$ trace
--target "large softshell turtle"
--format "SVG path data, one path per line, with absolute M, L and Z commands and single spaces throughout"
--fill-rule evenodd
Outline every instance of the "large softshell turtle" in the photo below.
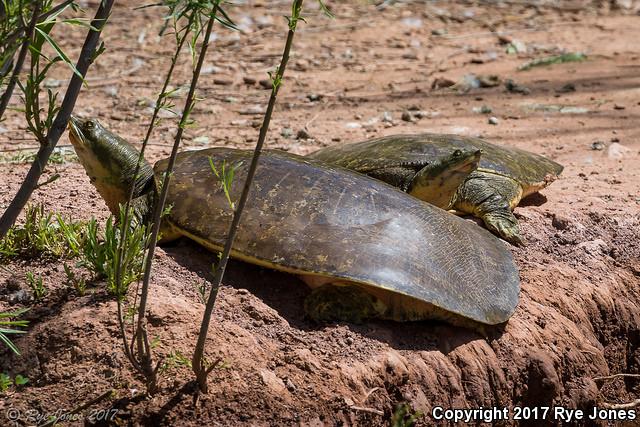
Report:
M 512 212 L 522 198 L 538 191 L 553 182 L 563 169 L 561 165 L 542 156 L 512 147 L 495 145 L 480 139 L 455 135 L 424 133 L 425 134 L 388 136 L 350 144 L 325 148 L 310 154 L 309 157 L 351 169 L 394 185 L 423 200 L 440 207 L 474 215 L 482 219 L 488 228 L 515 245 L 523 243 L 518 227 L 517 221 Z M 467 177 L 463 184 L 455 189 L 444 175 L 428 186 L 423 184 L 425 180 L 416 180 L 421 176 L 423 167 L 432 168 L 431 164 L 453 148 L 462 150 L 477 149 L 482 151 L 478 168 Z
M 384 183 L 339 167 L 282 152 L 268 151 L 262 155 L 231 255 L 247 262 L 300 275 L 315 289 L 305 303 L 308 314 L 317 319 L 336 318 L 350 320 L 374 317 L 402 320 L 436 318 L 457 322 L 465 318 L 488 325 L 507 321 L 517 305 L 519 290 L 518 274 L 509 250 L 489 233 L 473 224 L 420 201 Z M 223 148 L 202 149 L 178 154 L 166 202 L 173 207 L 163 221 L 166 236 L 185 236 L 214 251 L 222 249 L 232 216 L 231 207 L 210 164 L 237 168 L 230 194 L 232 200 L 238 200 L 253 152 Z M 95 121 L 74 118 L 71 122 L 71 140 L 92 182 L 103 196 L 113 213 L 132 184 L 136 187 L 138 214 L 144 218 L 155 198 L 156 182 L 163 176 L 168 160 L 158 161 L 153 175 L 150 165 L 145 164 L 138 180 L 132 178 L 138 151 Z

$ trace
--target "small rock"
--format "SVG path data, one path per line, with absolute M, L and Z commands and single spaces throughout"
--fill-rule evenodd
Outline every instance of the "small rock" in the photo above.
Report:
M 249 121 L 246 119 L 238 119 L 240 120 L 235 120 L 231 121 L 231 125 L 236 126 L 245 126 L 249 124 Z
M 568 218 L 557 214 L 554 214 L 552 219 L 552 223 L 553 227 L 559 230 L 564 230 L 568 229 L 572 221 Z
M 602 151 L 605 147 L 605 143 L 602 141 L 601 141 L 597 140 L 599 141 L 594 141 L 591 145 L 591 149 L 597 151 Z
M 433 82 L 431 86 L 432 89 L 438 89 L 450 87 L 454 85 L 455 85 L 455 81 L 442 77 L 437 77 Z
M 30 302 L 32 298 L 30 294 L 25 289 L 21 289 L 21 290 L 15 292 L 9 295 L 8 295 L 7 299 L 6 299 L 8 303 L 12 305 L 19 304 L 26 304 Z
M 107 95 L 114 98 L 117 97 L 118 93 L 118 88 L 115 86 L 107 86 L 102 89 L 103 92 Z
M 488 118 L 488 123 L 492 125 L 496 125 L 500 122 L 499 121 L 495 116 L 492 116 Z
M 308 61 L 303 59 L 298 59 L 294 64 L 294 69 L 298 70 L 299 71 L 305 71 L 307 70 L 309 66 L 309 62 Z
M 604 253 L 608 253 L 609 249 L 606 243 L 601 239 L 595 239 L 595 240 L 583 242 L 577 245 L 578 248 L 582 248 L 588 253 L 592 255 L 598 255 Z
M 625 146 L 619 143 L 615 142 L 610 144 L 608 150 L 608 157 L 614 159 L 621 159 L 628 156 L 632 150 Z
M 301 139 L 305 140 L 309 139 L 313 139 L 313 138 L 305 129 L 301 129 L 297 132 L 296 137 L 297 139 Z
M 233 84 L 233 82 L 231 79 L 217 78 L 212 80 L 215 85 L 228 86 L 229 86 Z
M 293 382 L 292 383 L 291 379 L 287 378 L 285 382 L 285 384 L 287 388 L 290 392 L 294 392 L 297 388 Z
M 508 44 L 506 48 L 506 53 L 508 54 L 525 53 L 527 52 L 527 48 L 526 44 L 522 41 L 517 39 L 512 39 Z
M 265 89 L 272 89 L 273 87 L 273 82 L 269 79 L 263 79 L 259 81 L 260 86 L 264 88 Z
M 307 97 L 311 102 L 315 102 L 319 101 L 323 99 L 323 95 L 319 94 L 309 94 Z
M 264 114 L 266 110 L 265 109 L 262 105 L 255 105 L 248 107 L 246 110 L 240 111 L 240 114 L 247 115 L 260 114 Z
M 204 75 L 220 73 L 221 72 L 225 70 L 223 68 L 212 65 L 210 66 L 204 66 L 201 71 L 201 74 Z
M 556 90 L 557 93 L 564 93 L 575 92 L 576 90 L 576 88 L 574 84 L 572 83 L 567 83 L 559 89 Z
M 418 119 L 421 119 L 426 117 L 431 118 L 432 118 L 436 117 L 440 115 L 440 112 L 436 111 L 429 112 L 427 111 L 418 111 L 414 113 L 414 117 Z
M 624 110 L 625 108 L 625 106 L 618 104 L 614 104 L 614 107 L 612 107 L 616 110 Z
M 243 82 L 248 85 L 253 85 L 257 83 L 257 79 L 253 77 L 248 76 L 244 76 L 243 78 Z
M 401 116 L 402 121 L 411 122 L 413 121 L 413 117 L 411 113 L 408 111 L 404 111 Z
M 560 113 L 565 114 L 582 114 L 587 113 L 590 111 L 588 109 L 584 107 L 570 106 L 564 106 L 559 109 Z
M 500 80 L 499 76 L 495 75 L 478 75 L 477 78 L 478 84 L 479 82 L 479 87 L 484 88 L 489 88 L 498 86 L 500 84 Z
M 385 111 L 383 113 L 381 121 L 384 123 L 391 123 L 393 122 L 393 118 L 390 112 Z
M 447 29 L 445 28 L 441 28 L 439 29 L 435 29 L 431 31 L 431 34 L 434 35 L 438 36 L 442 36 L 447 34 Z
M 284 383 L 275 373 L 270 370 L 266 369 L 260 369 L 260 373 L 263 383 L 274 392 L 282 396 L 287 393 L 287 388 Z
M 346 128 L 349 129 L 358 129 L 362 127 L 362 126 L 360 123 L 356 122 L 347 122 L 345 125 Z
M 530 89 L 524 86 L 518 84 L 514 81 L 511 79 L 507 79 L 505 82 L 505 88 L 506 88 L 508 92 L 515 93 L 519 93 L 525 95 L 531 94 L 530 93 Z
M 418 18 L 410 17 L 406 17 L 401 20 L 402 24 L 407 27 L 412 28 L 420 28 L 424 25 L 422 19 Z
M 204 136 L 199 136 L 193 139 L 193 143 L 201 145 L 208 145 L 210 141 L 209 137 L 202 135 Z
M 291 138 L 293 135 L 293 130 L 290 128 L 289 128 L 286 127 L 281 130 L 281 136 L 287 139 Z
M 473 107 L 472 111 L 476 113 L 485 114 L 489 114 L 492 112 L 492 108 L 486 105 L 482 105 L 481 107 Z
M 10 276 L 7 280 L 6 279 L 4 291 L 11 292 L 17 291 L 21 289 L 21 284 L 19 280 L 14 276 Z
M 48 78 L 43 81 L 43 86 L 46 88 L 56 88 L 61 86 L 63 81 L 50 78 Z

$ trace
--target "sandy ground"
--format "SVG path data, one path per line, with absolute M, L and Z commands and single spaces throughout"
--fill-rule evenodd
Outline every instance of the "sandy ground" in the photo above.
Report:
M 23 357 L 2 353 L 0 371 L 30 377 L 28 387 L 5 394 L 0 401 L 0 420 L 10 408 L 21 410 L 19 425 L 31 425 L 25 415 L 69 410 L 113 387 L 117 394 L 81 413 L 80 425 L 96 410 L 115 408 L 117 425 L 387 425 L 398 403 L 404 402 L 424 414 L 419 423 L 434 425 L 433 408 L 497 408 L 559 406 L 592 411 L 593 406 L 630 402 L 640 397 L 640 381 L 632 377 L 598 380 L 593 378 L 619 373 L 640 374 L 640 51 L 640 17 L 632 10 L 572 2 L 554 8 L 502 2 L 491 5 L 404 2 L 381 8 L 359 2 L 330 2 L 337 18 L 329 21 L 309 0 L 308 24 L 301 25 L 269 135 L 268 146 L 304 155 L 320 147 L 398 133 L 442 132 L 484 137 L 493 143 L 517 146 L 549 157 L 565 166 L 562 176 L 538 197 L 528 200 L 515 210 L 528 246 L 511 249 L 521 273 L 522 292 L 519 307 L 507 325 L 480 333 L 434 322 L 315 325 L 303 317 L 302 302 L 309 290 L 295 277 L 233 261 L 219 295 L 207 352 L 224 363 L 210 375 L 211 393 L 195 401 L 189 368 L 176 366 L 165 371 L 159 394 L 148 399 L 120 349 L 114 304 L 97 282 L 87 296 L 79 297 L 66 285 L 61 261 L 16 261 L 0 268 L 0 309 L 18 308 L 7 303 L 12 292 L 26 287 L 26 271 L 41 273 L 50 292 L 43 302 L 31 304 L 29 332 L 16 340 Z M 232 33 L 219 28 L 200 86 L 201 101 L 193 112 L 198 126 L 189 130 L 183 146 L 188 149 L 218 146 L 249 148 L 255 143 L 268 93 L 259 83 L 275 65 L 283 45 L 287 2 L 252 1 L 228 9 L 244 31 Z M 118 4 L 105 35 L 107 51 L 93 67 L 76 109 L 77 114 L 95 117 L 134 143 L 142 137 L 171 52 L 171 39 L 157 37 L 161 18 L 158 10 L 132 11 L 133 1 Z M 210 279 L 211 256 L 188 241 L 159 250 L 154 269 L 150 307 L 151 335 L 158 338 L 157 355 L 191 354 L 203 308 L 195 287 Z M 32 200 L 77 219 L 106 218 L 107 210 L 77 162 L 49 166 L 43 178 L 59 173 L 60 179 L 36 191 Z M 18 113 L 11 112 L 0 126 L 0 150 L 34 148 Z M 0 163 L 0 208 L 5 209 L 29 165 Z M 586 53 L 589 60 L 517 71 L 528 60 L 565 51 Z M 157 159 L 169 154 L 175 122 L 167 118 L 157 130 L 149 159 Z M 465 87 L 465 75 L 497 75 L 501 83 L 494 87 Z M 62 47 L 76 54 L 83 35 L 76 28 L 59 35 Z M 557 425 L 561 418 L 516 421 L 513 410 L 502 424 Z M 190 64 L 185 55 L 175 86 L 188 85 Z M 526 94 L 508 92 L 504 83 L 508 78 L 529 89 Z M 68 70 L 60 69 L 49 84 L 65 86 Z M 526 52 L 505 53 L 509 42 L 526 48 Z M 436 88 L 447 80 L 458 84 L 452 88 Z M 490 114 L 478 112 L 483 105 L 492 109 Z M 581 424 L 608 424 L 603 420 Z

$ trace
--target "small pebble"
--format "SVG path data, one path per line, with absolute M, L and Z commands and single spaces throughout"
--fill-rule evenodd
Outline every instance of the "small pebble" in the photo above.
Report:
M 199 136 L 193 139 L 193 143 L 201 145 L 208 145 L 210 141 L 209 137 L 205 136 Z
M 616 110 L 624 110 L 625 108 L 625 106 L 618 104 L 614 104 L 614 107 L 612 107 Z
M 304 139 L 302 140 L 312 139 L 312 137 L 305 129 L 301 129 L 297 132 L 296 137 L 298 139 Z
M 488 122 L 489 124 L 496 125 L 500 122 L 499 121 L 496 117 L 492 116 L 490 118 L 489 116 Z
M 294 383 L 288 378 L 287 378 L 285 382 L 285 384 L 287 388 L 290 392 L 292 392 L 296 390 L 296 387 Z
M 591 149 L 593 150 L 600 151 L 604 149 L 605 147 L 605 143 L 602 141 L 594 141 L 591 145 Z
M 244 76 L 243 78 L 243 82 L 248 85 L 252 85 L 256 84 L 257 80 L 256 78 L 248 76 Z
M 563 86 L 559 89 L 555 91 L 558 93 L 564 93 L 575 92 L 576 90 L 575 84 L 571 83 L 568 83 Z
M 565 230 L 570 227 L 569 226 L 571 222 L 569 218 L 556 214 L 554 214 L 552 219 L 552 223 L 553 227 L 559 230 Z
M 393 122 L 393 118 L 390 112 L 385 111 L 382 116 L 382 122 L 385 123 L 389 123 Z
M 267 79 L 263 79 L 259 81 L 260 86 L 261 86 L 265 89 L 271 89 L 273 88 L 273 84 L 271 80 Z
M 233 84 L 233 81 L 229 79 L 217 78 L 213 80 L 213 83 L 216 85 L 225 86 L 229 86 Z
M 289 137 L 290 139 L 293 135 L 293 130 L 290 128 L 283 128 L 281 131 L 281 136 L 288 139 Z
M 404 111 L 401 116 L 402 121 L 411 122 L 413 121 L 413 117 L 411 113 L 408 111 Z
M 627 157 L 631 153 L 631 149 L 619 143 L 613 143 L 609 145 L 608 152 L 608 157 L 614 159 L 621 159 Z

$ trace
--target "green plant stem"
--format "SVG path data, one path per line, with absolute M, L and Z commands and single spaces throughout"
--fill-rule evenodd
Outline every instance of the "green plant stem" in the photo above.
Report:
M 240 200 L 234 213 L 220 261 L 215 274 L 203 317 L 197 342 L 192 359 L 192 368 L 195 374 L 201 391 L 207 394 L 207 376 L 211 369 L 205 366 L 204 355 L 204 350 L 212 314 L 217 294 L 222 281 L 243 210 L 246 204 L 261 153 L 267 134 L 280 85 L 274 84 L 254 152 L 244 185 Z M 276 73 L 275 81 L 279 83 L 284 75 L 295 33 L 295 25 L 290 25 L 280 65 Z M 294 0 L 294 8 L 301 11 L 303 0 Z
M 151 120 L 144 139 L 133 176 L 137 177 L 143 164 L 145 151 L 156 123 L 157 117 L 162 106 L 162 101 L 171 80 L 176 64 L 185 42 L 188 37 L 189 32 L 185 31 L 183 35 L 179 40 L 174 54 L 161 91 L 157 98 Z M 132 186 L 125 205 L 124 219 L 120 226 L 121 243 L 118 248 L 115 281 L 116 288 L 120 290 L 122 283 L 122 259 L 124 255 L 130 219 L 129 216 L 131 204 L 135 187 Z M 117 302 L 118 306 L 120 330 L 124 343 L 124 353 L 135 367 L 140 367 L 135 359 L 133 348 L 136 334 L 134 332 L 130 345 L 126 336 L 126 332 L 123 319 L 121 315 L 122 311 L 122 300 L 118 298 Z M 136 298 L 138 293 L 136 290 Z
M 138 318 L 136 334 L 136 338 L 139 356 L 148 379 L 155 380 L 155 373 L 158 366 L 154 369 L 152 364 L 151 351 L 146 331 L 146 312 L 152 264 L 160 228 L 161 215 L 164 209 L 172 172 L 181 140 L 188 117 L 194 102 L 196 88 L 209 43 L 210 37 L 218 8 L 218 4 L 216 1 L 209 17 L 207 26 L 196 67 L 193 72 L 190 89 L 185 102 L 185 106 L 175 138 L 174 143 L 165 174 L 160 195 L 155 203 L 152 221 L 152 227 L 145 265 L 145 269 L 140 296 L 140 303 L 138 307 Z M 148 392 L 153 395 L 154 382 L 148 384 Z
M 21 71 L 28 52 L 32 37 L 38 20 L 41 7 L 41 1 L 36 1 L 34 7 L 33 14 L 25 35 L 19 54 L 10 79 L 0 101 L 0 122 L 3 117 L 19 78 L 19 75 Z
M 98 44 L 100 34 L 109 16 L 115 0 L 102 0 L 97 10 L 82 48 L 76 67 L 82 78 L 74 73 L 72 76 L 60 109 L 47 135 L 46 143 L 40 148 L 32 165 L 19 190 L 0 220 L 0 238 L 4 237 L 15 221 L 29 199 L 34 190 L 51 154 L 60 138 L 64 132 L 82 86 L 84 78 L 92 61 L 94 52 Z

